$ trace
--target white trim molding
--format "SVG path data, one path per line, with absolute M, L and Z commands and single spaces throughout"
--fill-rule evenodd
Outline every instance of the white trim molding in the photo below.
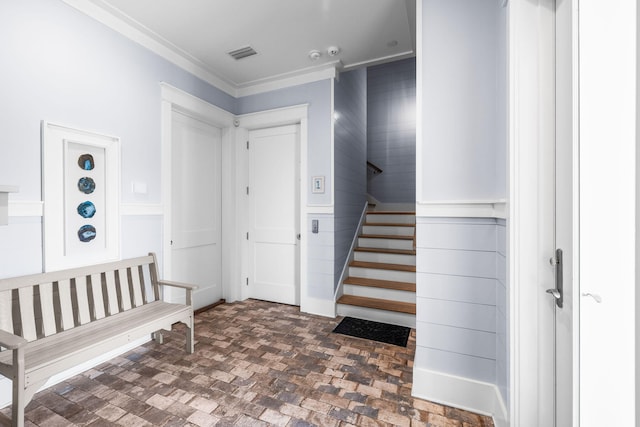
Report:
M 421 217 L 453 217 L 486 218 L 492 218 L 507 219 L 507 203 L 505 199 L 498 199 L 496 200 L 461 200 L 439 201 L 418 201 L 416 204 L 416 216 Z
M 509 425 L 506 406 L 497 387 L 493 384 L 420 368 L 414 366 L 412 395 L 418 398 L 482 414 L 492 416 L 495 427 L 505 427 Z
M 19 188 L 15 186 L 0 185 L 0 225 L 8 225 L 9 208 L 8 199 L 8 194 L 18 192 Z

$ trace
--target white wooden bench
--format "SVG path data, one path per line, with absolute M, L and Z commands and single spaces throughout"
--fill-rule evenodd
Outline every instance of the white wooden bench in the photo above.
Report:
M 0 374 L 11 379 L 13 388 L 12 426 L 23 426 L 25 406 L 30 402 L 34 394 L 54 375 L 62 372 L 150 334 L 157 342 L 162 342 L 161 330 L 171 330 L 173 323 L 180 322 L 186 324 L 186 351 L 192 354 L 194 350 L 192 292 L 197 286 L 159 280 L 155 254 L 142 257 L 68 270 L 4 279 L 0 279 Z M 186 296 L 185 304 L 175 304 L 162 301 L 162 286 L 185 288 Z

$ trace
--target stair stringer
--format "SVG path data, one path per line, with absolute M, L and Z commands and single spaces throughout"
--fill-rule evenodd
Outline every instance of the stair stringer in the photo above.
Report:
M 348 276 L 349 272 L 349 266 L 351 262 L 355 259 L 355 249 L 358 245 L 359 237 L 363 229 L 364 224 L 366 220 L 368 208 L 368 200 L 364 205 L 362 213 L 353 239 L 350 247 L 349 252 L 342 270 L 340 277 L 338 281 L 338 285 L 334 293 L 334 303 L 337 304 L 337 300 L 343 295 L 343 291 L 344 281 Z

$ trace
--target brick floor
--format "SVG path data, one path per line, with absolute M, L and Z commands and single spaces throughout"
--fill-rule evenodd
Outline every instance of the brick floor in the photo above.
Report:
M 26 426 L 197 426 L 378 426 L 485 427 L 494 426 L 490 418 L 413 398 L 411 394 L 413 357 L 415 349 L 415 330 L 406 348 L 331 333 L 339 320 L 300 313 L 297 307 L 252 300 L 218 306 L 196 316 L 196 352 L 190 356 L 183 351 L 184 337 L 179 326 L 166 335 L 164 344 L 149 343 L 36 395 L 26 410 Z M 0 412 L 9 415 L 6 407 Z

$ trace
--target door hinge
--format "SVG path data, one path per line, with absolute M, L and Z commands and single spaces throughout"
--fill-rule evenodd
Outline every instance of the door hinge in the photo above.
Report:
M 249 240 L 249 232 L 246 232 L 246 239 Z
M 249 284 L 249 279 L 247 276 L 246 281 L 246 286 L 250 285 Z
M 247 186 L 246 189 L 246 194 L 249 195 L 249 186 Z
M 249 141 L 246 141 L 246 149 L 249 150 L 250 145 Z

